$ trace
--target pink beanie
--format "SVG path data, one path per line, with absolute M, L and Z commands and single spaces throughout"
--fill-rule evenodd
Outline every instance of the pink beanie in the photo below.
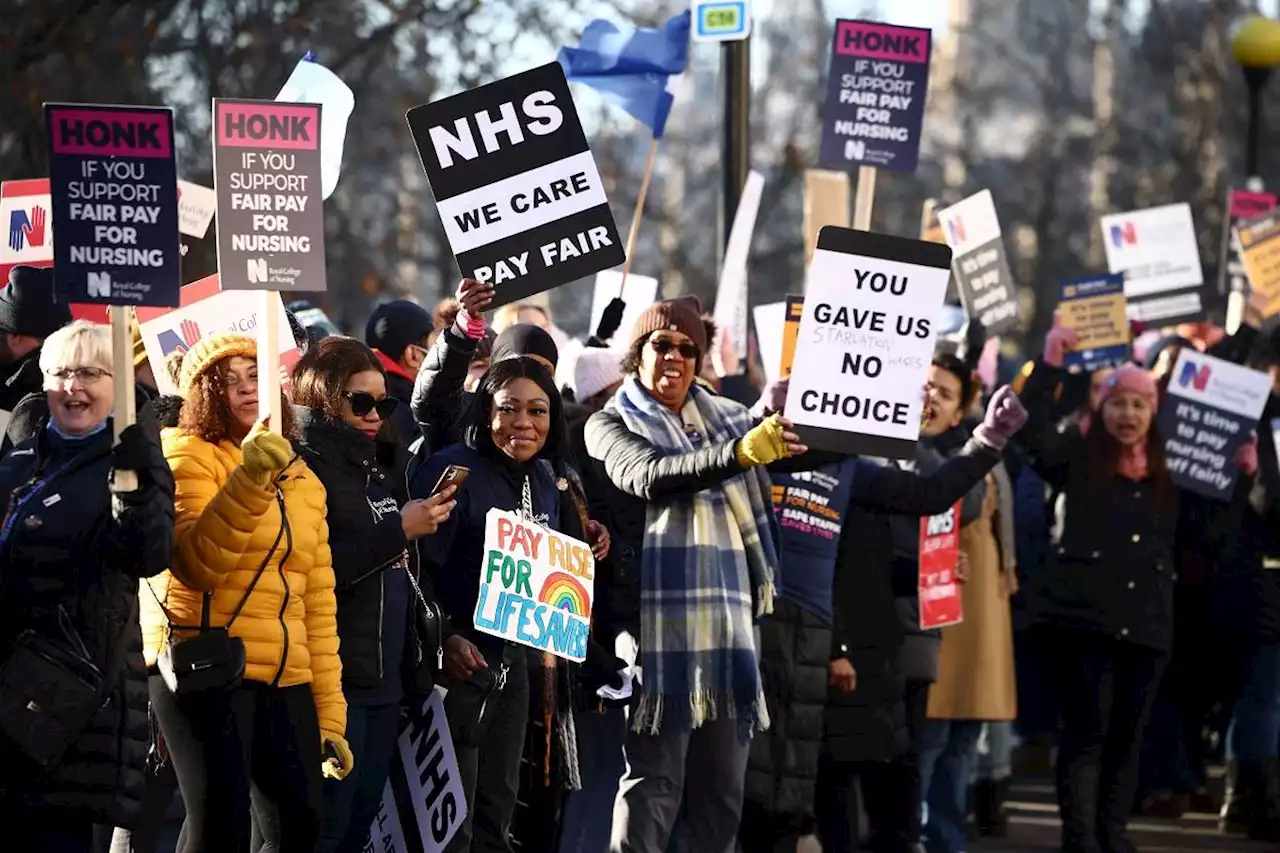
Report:
M 1156 408 L 1158 395 L 1156 383 L 1142 367 L 1130 362 L 1120 366 L 1104 379 L 1097 399 L 1097 407 L 1099 410 L 1114 393 L 1129 392 L 1146 397 L 1153 408 Z

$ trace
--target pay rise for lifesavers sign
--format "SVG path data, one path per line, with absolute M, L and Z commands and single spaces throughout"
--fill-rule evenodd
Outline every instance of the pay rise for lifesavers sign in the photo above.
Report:
M 927 29 L 891 26 L 869 21 L 839 20 L 835 26 L 827 95 L 822 117 L 822 136 L 819 161 L 821 166 L 843 170 L 857 164 L 896 171 L 913 172 L 917 165 L 931 53 L 931 32 Z
M 1184 347 L 1175 365 L 1158 417 L 1170 478 L 1178 486 L 1221 500 L 1230 499 L 1238 474 L 1234 461 L 1236 452 L 1255 428 L 1271 392 L 1271 381 L 1267 374 L 1209 356 Z
M 218 263 L 222 290 L 323 291 L 326 287 L 320 141 L 321 105 L 251 100 L 214 99 L 214 152 Z
M 173 141 L 173 114 L 171 108 L 65 104 L 45 104 L 50 157 L 50 191 L 56 238 L 53 249 L 55 288 L 59 301 L 94 304 L 173 307 L 179 303 L 181 253 L 178 218 L 178 193 Z
M 594 592 L 594 558 L 587 544 L 532 522 L 515 513 L 492 508 L 487 512 L 484 557 L 474 623 L 479 631 L 579 662 L 585 659 Z
M 626 259 L 601 179 L 576 112 L 562 67 L 555 62 L 409 111 L 407 121 L 430 185 L 451 247 L 462 275 L 495 285 L 495 308 L 621 264 Z
M 822 228 L 809 270 L 798 339 L 785 412 L 805 444 L 822 450 L 896 458 L 913 458 L 920 427 L 924 386 L 937 335 L 935 318 L 939 315 L 949 280 L 952 250 L 945 245 L 829 226 Z

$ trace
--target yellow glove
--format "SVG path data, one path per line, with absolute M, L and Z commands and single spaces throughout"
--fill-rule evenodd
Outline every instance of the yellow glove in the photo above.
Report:
M 293 448 L 289 441 L 282 436 L 270 431 L 265 420 L 255 425 L 241 444 L 243 460 L 242 465 L 248 475 L 257 483 L 265 488 L 289 463 L 293 457 Z
M 325 759 L 322 765 L 322 773 L 324 777 L 340 781 L 350 773 L 354 766 L 354 758 L 349 746 L 344 737 L 333 732 L 321 729 L 322 754 L 325 747 L 331 747 L 337 756 Z
M 769 464 L 786 456 L 786 446 L 782 438 L 784 430 L 779 415 L 774 414 L 749 431 L 738 443 L 735 453 L 739 465 L 745 468 Z

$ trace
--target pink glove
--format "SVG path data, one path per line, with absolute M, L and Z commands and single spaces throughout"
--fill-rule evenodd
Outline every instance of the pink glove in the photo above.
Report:
M 1258 452 L 1258 437 L 1255 431 L 1249 437 L 1245 443 L 1240 446 L 1235 455 L 1234 462 L 1237 469 L 1246 477 L 1255 475 L 1259 467 Z
M 465 308 L 460 308 L 457 313 L 454 326 L 458 333 L 472 340 L 478 340 L 484 336 L 486 325 L 483 316 L 474 317 L 469 314 Z
M 789 379 L 780 379 L 771 381 L 764 389 L 757 406 L 760 410 L 760 417 L 766 417 L 775 413 L 782 413 L 785 408 L 789 383 Z
M 974 430 L 974 434 L 980 441 L 997 450 L 1003 450 L 1007 440 L 1019 430 L 1027 421 L 1028 415 L 1017 396 L 1009 386 L 1005 385 L 998 389 L 989 401 L 982 423 Z
M 1075 348 L 1078 342 L 1078 337 L 1074 329 L 1066 327 L 1055 325 L 1046 336 L 1042 359 L 1045 363 L 1054 367 L 1062 367 L 1065 352 Z

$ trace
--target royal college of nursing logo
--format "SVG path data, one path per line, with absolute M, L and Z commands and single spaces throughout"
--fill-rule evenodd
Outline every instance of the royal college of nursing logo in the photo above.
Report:
M 1210 364 L 1197 365 L 1189 359 L 1184 363 L 1178 378 L 1179 386 L 1185 388 L 1191 385 L 1197 391 L 1204 391 L 1207 387 L 1211 374 Z
M 1113 245 L 1117 248 L 1121 248 L 1125 246 L 1132 246 L 1137 244 L 1137 236 L 1135 227 L 1132 222 L 1126 222 L 1110 226 L 1110 235 Z
M 21 252 L 26 249 L 43 247 L 46 243 L 47 235 L 46 229 L 47 211 L 44 206 L 37 204 L 28 207 L 19 207 L 10 211 L 9 218 L 8 247 L 15 252 Z

